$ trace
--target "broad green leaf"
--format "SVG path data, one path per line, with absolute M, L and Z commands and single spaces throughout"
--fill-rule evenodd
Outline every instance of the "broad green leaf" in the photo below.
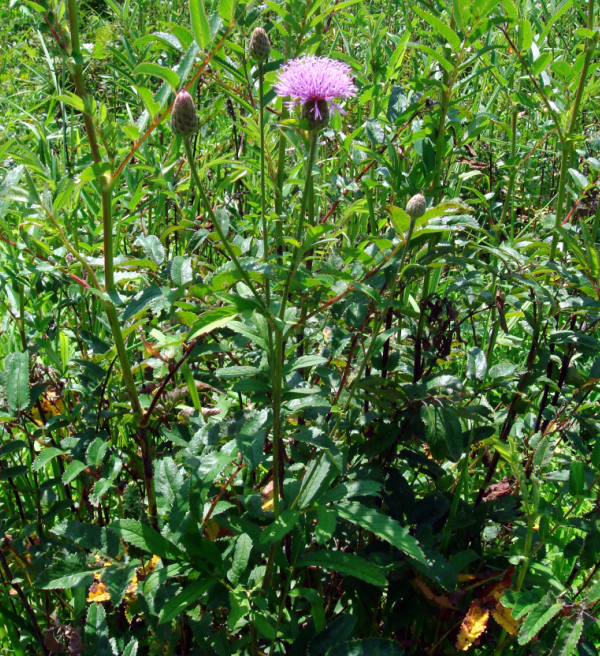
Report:
M 361 557 L 354 554 L 345 553 L 338 551 L 331 551 L 319 550 L 311 553 L 301 558 L 298 563 L 299 567 L 315 566 L 341 573 L 341 574 L 353 576 L 371 584 L 382 587 L 388 584 L 381 570 Z
M 41 590 L 52 589 L 60 589 L 87 586 L 91 585 L 94 580 L 94 569 L 90 569 L 84 562 L 77 558 L 60 558 L 54 559 L 44 571 L 37 577 L 36 584 Z
M 156 555 L 162 558 L 179 558 L 183 555 L 180 549 L 174 544 L 148 525 L 136 520 L 130 519 L 122 519 L 112 522 L 108 527 L 125 541 L 128 542 L 152 555 Z
M 186 608 L 192 604 L 214 584 L 215 580 L 210 578 L 195 581 L 186 586 L 181 592 L 167 602 L 162 608 L 159 615 L 159 624 L 167 623 L 176 618 L 184 612 Z
M 32 467 L 34 471 L 39 471 L 43 467 L 49 462 L 56 457 L 63 454 L 62 450 L 54 447 L 50 447 L 42 450 L 40 454 L 33 463 Z
M 413 6 L 413 10 L 424 20 L 441 36 L 448 42 L 454 52 L 459 52 L 461 45 L 461 41 L 457 34 L 447 25 L 441 20 L 429 12 L 422 9 L 417 5 Z
M 175 91 L 177 90 L 180 84 L 180 79 L 176 72 L 168 68 L 158 65 L 158 64 L 146 62 L 138 65 L 134 70 L 134 75 L 150 75 L 158 78 L 164 81 Z
M 522 625 L 518 637 L 518 644 L 523 645 L 531 641 L 547 623 L 555 617 L 562 610 L 562 603 L 556 602 L 552 594 L 547 594 L 541 602 L 530 611 Z
M 14 412 L 25 409 L 30 404 L 29 387 L 29 361 L 27 351 L 9 353 L 5 359 L 4 364 L 6 391 L 6 396 L 9 408 Z
M 570 463 L 569 492 L 574 496 L 578 496 L 583 495 L 585 490 L 584 471 L 584 464 L 579 460 L 575 460 Z
M 239 313 L 235 307 L 225 306 L 214 310 L 210 310 L 195 322 L 189 332 L 187 339 L 190 340 L 200 335 L 207 334 L 216 329 L 224 326 L 237 317 Z
M 425 564 L 426 560 L 422 550 L 417 540 L 409 534 L 408 529 L 404 528 L 394 519 L 373 508 L 369 508 L 358 502 L 349 502 L 334 505 L 330 508 L 337 516 L 360 526 L 380 537 L 398 549 Z
M 252 540 L 248 534 L 242 534 L 237 539 L 232 561 L 231 567 L 227 573 L 227 577 L 234 586 L 238 584 L 242 575 L 246 569 L 252 548 Z
M 155 235 L 148 235 L 147 237 L 141 236 L 136 240 L 143 246 L 149 259 L 153 260 L 158 266 L 164 261 L 165 253 L 164 247 L 159 238 Z
M 211 42 L 211 33 L 204 6 L 204 0 L 189 0 L 190 14 L 192 28 L 197 45 L 204 51 Z
M 559 632 L 549 656 L 570 656 L 575 652 L 583 630 L 583 615 L 580 613 L 563 619 Z
M 269 526 L 263 530 L 260 540 L 261 544 L 271 544 L 280 541 L 285 535 L 291 531 L 298 520 L 300 516 L 300 511 L 288 509 L 282 512 L 280 516 Z
M 99 603 L 94 603 L 89 606 L 85 628 L 85 652 L 99 656 L 115 656 L 109 640 L 108 627 L 105 610 L 103 605 Z
M 485 353 L 479 348 L 476 347 L 469 350 L 467 357 L 467 379 L 472 380 L 483 381 L 485 378 L 487 370 L 487 359 Z

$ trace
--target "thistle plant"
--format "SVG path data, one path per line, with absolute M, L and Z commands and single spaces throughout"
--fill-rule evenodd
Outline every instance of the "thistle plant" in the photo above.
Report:
M 599 355 L 598 152 L 585 137 L 598 131 L 592 98 L 598 86 L 597 5 L 563 2 L 550 17 L 543 3 L 447 3 L 443 6 L 387 3 L 254 3 L 244 0 L 109 3 L 98 13 L 77 0 L 10 3 L 0 33 L 11 48 L 0 49 L 0 404 L 0 654 L 127 656 L 438 655 L 452 653 L 572 656 L 600 651 L 600 593 L 598 385 Z

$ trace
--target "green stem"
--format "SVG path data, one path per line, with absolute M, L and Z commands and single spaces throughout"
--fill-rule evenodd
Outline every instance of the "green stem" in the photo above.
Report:
M 380 314 L 373 332 L 371 341 L 357 373 L 349 390 L 347 399 L 343 407 L 339 412 L 337 420 L 330 433 L 330 438 L 333 439 L 336 433 L 342 418 L 346 414 L 367 365 L 370 361 L 377 339 L 383 323 L 395 296 L 398 283 L 401 281 L 404 271 L 404 264 L 415 225 L 415 220 L 411 219 L 407 236 L 401 257 L 397 275 L 391 287 L 385 307 Z M 296 498 L 290 508 L 295 508 L 318 468 L 318 464 L 322 458 L 325 451 L 321 451 L 316 464 L 306 478 Z
M 207 213 L 227 253 L 238 270 L 244 281 L 251 291 L 255 299 L 261 308 L 266 312 L 267 310 L 264 305 L 263 301 L 251 281 L 247 272 L 241 265 L 231 246 L 227 240 L 209 202 L 198 174 L 189 138 L 188 136 L 183 138 L 184 147 L 192 176 L 199 194 L 204 204 Z
M 268 236 L 266 210 L 265 185 L 265 148 L 264 125 L 264 86 L 263 63 L 259 62 L 258 66 L 259 70 L 260 121 L 260 162 L 261 206 L 263 241 L 263 262 L 268 263 Z M 270 287 L 268 278 L 267 277 L 265 283 L 266 305 L 270 306 Z
M 310 144 L 309 153 L 306 165 L 305 181 L 303 194 L 301 202 L 300 213 L 295 238 L 296 242 L 300 244 L 305 217 L 308 199 L 310 195 L 310 183 L 314 164 L 316 156 L 318 131 L 312 131 L 310 135 Z M 281 301 L 281 305 L 279 315 L 280 320 L 284 318 L 285 311 L 289 294 L 291 282 L 295 276 L 300 262 L 301 249 L 299 245 L 294 248 L 292 256 L 292 266 L 286 279 Z
M 566 135 L 561 143 L 562 149 L 561 164 L 555 221 L 550 256 L 552 262 L 556 255 L 559 234 L 557 230 L 561 227 L 564 209 L 564 200 L 568 169 L 568 164 L 571 158 L 573 146 L 572 137 L 577 124 L 579 110 L 584 90 L 588 71 L 591 59 L 596 46 L 597 36 L 585 39 L 585 55 L 575 99 L 573 105 Z M 594 0 L 588 0 L 587 17 L 587 29 L 594 30 Z

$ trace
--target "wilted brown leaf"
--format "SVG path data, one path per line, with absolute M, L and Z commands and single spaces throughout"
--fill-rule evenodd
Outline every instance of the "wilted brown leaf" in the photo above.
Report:
M 440 595 L 435 594 L 425 583 L 417 578 L 413 579 L 413 585 L 418 588 L 425 597 L 430 600 L 442 607 L 454 610 L 456 610 L 455 608 L 446 596 Z
M 493 618 L 505 631 L 511 635 L 515 634 L 518 628 L 518 622 L 512 618 L 511 609 L 504 607 L 499 602 L 491 613 Z
M 489 610 L 483 606 L 479 600 L 474 600 L 471 604 L 469 610 L 462 623 L 456 644 L 456 648 L 460 651 L 467 651 L 479 637 L 485 632 L 489 618 Z

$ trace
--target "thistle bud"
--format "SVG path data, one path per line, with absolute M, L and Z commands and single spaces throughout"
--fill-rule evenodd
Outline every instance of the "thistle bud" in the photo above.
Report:
M 427 208 L 426 198 L 420 193 L 418 193 L 410 198 L 406 206 L 406 212 L 411 219 L 417 219 L 423 216 Z
M 319 99 L 320 100 L 312 100 L 302 104 L 301 119 L 308 121 L 310 131 L 318 131 L 328 126 L 330 118 L 330 109 L 327 101 Z
M 194 102 L 190 94 L 186 91 L 182 89 L 177 95 L 174 102 L 171 115 L 171 122 L 172 132 L 176 135 L 184 137 L 188 137 L 196 133 L 198 129 L 198 120 L 195 107 Z
M 249 45 L 249 53 L 258 63 L 262 63 L 266 61 L 270 54 L 271 45 L 266 31 L 261 27 L 256 27 L 252 34 Z

